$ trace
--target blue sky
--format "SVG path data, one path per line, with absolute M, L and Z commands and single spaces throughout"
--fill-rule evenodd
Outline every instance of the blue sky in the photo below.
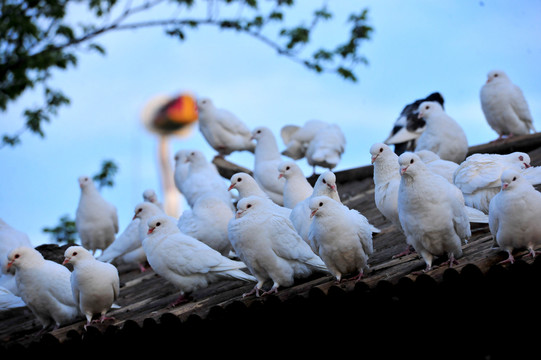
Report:
M 187 91 L 212 98 L 217 106 L 226 108 L 235 113 L 251 128 L 264 124 L 275 132 L 280 149 L 284 147 L 279 135 L 280 127 L 289 124 L 301 125 L 312 118 L 339 124 L 346 135 L 347 146 L 337 171 L 369 164 L 369 146 L 385 139 L 403 105 L 439 90 L 446 100 L 446 111 L 465 129 L 470 145 L 485 143 L 497 137 L 487 125 L 480 107 L 479 92 L 488 71 L 497 68 L 505 70 L 513 81 L 521 87 L 529 103 L 536 128 L 541 130 L 541 41 L 541 0 L 528 1 L 374 0 L 361 1 L 343 0 L 330 2 L 329 8 L 335 18 L 321 26 L 316 35 L 327 41 L 347 29 L 345 21 L 347 14 L 368 7 L 370 22 L 375 29 L 371 40 L 362 44 L 361 51 L 369 61 L 369 66 L 360 65 L 355 71 L 360 81 L 352 83 L 330 74 L 315 74 L 248 36 L 202 27 L 188 34 L 184 43 L 165 36 L 159 28 L 107 34 L 97 41 L 108 50 L 105 56 L 89 53 L 80 54 L 77 67 L 55 73 L 52 85 L 62 89 L 71 99 L 71 105 L 60 110 L 58 116 L 44 126 L 45 140 L 30 134 L 23 135 L 21 146 L 0 148 L 0 160 L 3 170 L 0 180 L 0 217 L 13 226 L 27 233 L 35 245 L 51 241 L 41 228 L 56 225 L 63 214 L 74 218 L 80 194 L 77 179 L 81 174 L 93 175 L 99 170 L 103 160 L 113 159 L 119 167 L 114 187 L 102 190 L 103 197 L 117 206 L 121 230 L 129 223 L 135 205 L 142 200 L 142 191 L 154 187 L 163 198 L 157 158 L 157 139 L 145 129 L 140 120 L 140 113 L 147 101 L 158 94 L 172 95 Z M 1 115 L 2 133 L 13 133 L 22 126 L 21 109 L 41 102 L 39 96 L 29 92 Z M 175 150 L 186 148 L 202 149 L 210 160 L 215 154 L 196 127 L 189 137 L 170 139 L 171 162 Z M 228 159 L 248 168 L 253 168 L 253 155 L 239 152 Z M 319 6 L 319 1 L 300 0 L 296 8 L 296 16 L 308 18 L 301 13 Z M 302 158 L 299 163 L 308 177 L 311 169 Z M 167 13 L 171 8 L 163 8 L 155 11 Z M 82 14 L 75 11 L 73 18 Z

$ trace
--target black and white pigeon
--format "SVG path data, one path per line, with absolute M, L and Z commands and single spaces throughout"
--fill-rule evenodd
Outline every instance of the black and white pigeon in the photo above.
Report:
M 442 95 L 438 92 L 433 92 L 425 98 L 416 100 L 403 108 L 399 116 L 396 120 L 390 134 L 384 143 L 388 145 L 394 145 L 394 150 L 397 155 L 399 155 L 406 151 L 414 151 L 417 137 L 418 138 L 426 126 L 424 119 L 418 117 L 418 109 L 420 104 L 425 101 L 436 101 L 444 107 L 444 100 Z
M 536 131 L 533 124 L 533 118 L 530 111 L 529 106 L 521 89 L 517 85 L 513 83 L 505 72 L 501 70 L 492 70 L 487 75 L 487 79 L 485 83 L 481 88 L 480 93 L 481 108 L 489 125 L 498 135 L 497 140 L 516 135 L 525 135 Z
M 462 256 L 462 243 L 471 237 L 471 228 L 462 193 L 459 189 L 444 178 L 431 172 L 416 154 L 409 152 L 405 152 L 399 156 L 400 171 L 402 176 L 398 196 L 398 210 L 400 222 L 408 243 L 412 245 L 417 253 L 422 256 L 426 264 L 425 272 L 431 270 L 433 265 L 433 260 L 437 257 L 447 255 L 449 267 L 457 263 L 456 259 Z
M 534 188 L 519 172 L 513 169 L 506 169 L 501 176 L 501 190 L 492 198 L 489 208 L 489 227 L 494 239 L 501 249 L 507 252 L 508 258 L 500 263 L 513 263 L 515 259 L 512 253 L 516 250 L 527 249 L 530 256 L 535 257 L 539 252 L 535 251 L 541 246 L 541 222 L 539 216 L 541 213 L 541 193 Z

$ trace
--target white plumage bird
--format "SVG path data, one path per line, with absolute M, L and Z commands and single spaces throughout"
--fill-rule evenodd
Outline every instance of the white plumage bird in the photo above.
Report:
M 214 148 L 222 157 L 230 154 L 235 151 L 247 151 L 254 152 L 256 146 L 251 139 L 251 131 L 236 115 L 225 109 L 217 108 L 211 99 L 207 98 L 200 98 L 197 102 L 199 121 L 199 128 L 203 136 L 212 148 Z
M 20 296 L 42 325 L 42 332 L 52 330 L 76 321 L 81 315 L 73 298 L 70 280 L 71 272 L 64 266 L 50 260 L 46 260 L 39 251 L 31 247 L 22 246 L 12 250 L 8 256 L 8 269 L 12 267 L 16 269 L 15 273 L 18 291 Z
M 501 249 L 507 252 L 508 258 L 500 263 L 515 262 L 513 251 L 521 249 L 527 249 L 530 256 L 534 257 L 538 254 L 535 250 L 541 246 L 541 222 L 539 216 L 541 213 L 541 193 L 534 188 L 519 172 L 513 169 L 506 169 L 501 176 L 501 190 L 492 198 L 489 208 L 489 227 L 493 237 Z
M 143 240 L 146 236 L 147 232 L 147 220 L 152 217 L 164 213 L 162 209 L 153 203 L 144 201 L 138 204 L 134 208 L 134 213 L 132 219 L 125 229 L 115 240 L 97 259 L 104 262 L 110 262 L 117 261 L 123 263 L 133 263 L 138 265 L 141 271 L 145 271 L 144 263 L 146 262 L 146 258 L 141 250 Z
M 325 195 L 339 202 L 341 202 L 337 189 L 336 180 L 336 176 L 332 171 L 328 170 L 319 175 L 314 185 L 312 195 L 299 203 L 292 209 L 289 217 L 294 227 L 303 240 L 308 244 L 310 244 L 309 237 L 308 239 L 309 230 L 312 219 L 310 216 L 311 212 L 309 205 L 309 202 L 312 197 Z
M 480 91 L 480 100 L 483 113 L 488 124 L 498 135 L 498 140 L 508 136 L 519 135 L 525 135 L 535 131 L 533 120 L 528 104 L 521 89 L 511 81 L 507 74 L 501 70 L 492 70 L 487 75 L 487 79 Z
M 115 206 L 103 198 L 93 181 L 89 176 L 81 176 L 78 180 L 81 191 L 75 219 L 75 225 L 81 241 L 82 246 L 89 250 L 94 254 L 97 249 L 105 250 L 114 240 L 119 228 L 117 210 Z
M 328 271 L 323 261 L 312 251 L 310 247 L 298 234 L 288 218 L 275 211 L 270 204 L 270 200 L 255 196 L 250 196 L 239 201 L 235 218 L 230 221 L 228 233 L 235 252 L 257 279 L 257 283 L 252 291 L 244 295 L 254 294 L 259 297 L 264 285 L 269 281 L 273 283 L 271 288 L 263 293 L 263 295 L 277 292 L 279 287 L 288 287 L 294 284 L 295 279 L 307 277 L 315 271 Z
M 279 205 L 283 206 L 283 192 L 285 181 L 283 178 L 278 178 L 278 167 L 282 161 L 281 155 L 278 149 L 275 137 L 271 130 L 268 127 L 262 126 L 254 129 L 251 136 L 256 140 L 256 144 L 254 161 L 253 176 L 263 191 L 265 191 L 273 201 Z
M 211 195 L 200 197 L 191 209 L 184 210 L 178 220 L 177 225 L 181 232 L 194 238 L 206 244 L 224 256 L 228 256 L 232 248 L 228 238 L 227 230 L 229 221 L 234 215 L 234 213 L 229 205 L 225 204 L 222 200 Z
M 315 167 L 318 166 L 326 168 L 330 170 L 334 169 L 340 161 L 341 157 L 345 150 L 346 143 L 346 139 L 340 127 L 336 124 L 329 124 L 328 126 L 317 131 L 314 137 L 310 142 L 306 150 L 306 159 L 309 165 L 313 167 L 315 175 Z
M 345 275 L 355 273 L 354 279 L 359 282 L 367 269 L 369 256 L 373 254 L 372 227 L 364 215 L 354 209 L 350 209 L 346 206 L 326 196 L 318 196 L 310 199 L 311 216 L 313 220 L 310 226 L 309 237 L 312 247 L 324 262 L 329 270 L 339 283 Z
M 293 125 L 286 125 L 281 128 L 280 133 L 282 140 L 286 147 L 281 153 L 285 156 L 289 157 L 295 160 L 305 157 L 308 146 L 310 142 L 321 128 L 327 127 L 329 123 L 319 120 L 313 119 L 305 122 L 303 126 Z
M 65 250 L 63 264 L 69 263 L 73 265 L 73 270 L 70 277 L 71 288 L 75 302 L 81 312 L 86 318 L 87 322 L 85 327 L 97 321 L 101 322 L 113 318 L 105 316 L 118 298 L 120 289 L 119 276 L 117 269 L 114 265 L 97 260 L 88 250 L 81 246 L 71 246 Z
M 256 279 L 242 270 L 246 266 L 242 262 L 229 259 L 202 242 L 181 232 L 173 218 L 161 215 L 148 220 L 148 235 L 142 243 L 149 263 L 155 272 L 174 285 L 180 292 L 180 296 L 169 306 L 175 306 L 189 300 L 191 294 L 196 290 L 207 287 L 211 283 L 223 280 L 240 280 L 250 282 Z
M 211 194 L 221 199 L 233 209 L 231 193 L 228 192 L 225 180 L 219 173 L 215 165 L 207 160 L 202 152 L 198 150 L 191 150 L 186 156 L 185 161 L 189 164 L 189 168 L 185 178 L 181 183 L 176 185 L 185 198 L 190 207 L 193 207 L 196 201 L 199 197 Z
M 442 105 L 435 101 L 431 101 L 421 103 L 418 116 L 426 121 L 426 126 L 422 133 L 417 140 L 415 151 L 429 150 L 435 153 L 442 159 L 459 163 L 464 160 L 468 152 L 468 143 L 466 135 L 464 131 L 460 125 L 444 111 Z
M 183 184 L 188 175 L 189 167 L 189 163 L 187 160 L 188 155 L 192 152 L 192 149 L 180 149 L 175 153 L 174 158 L 174 170 L 173 174 L 174 180 L 175 185 L 182 194 L 183 188 Z
M 143 200 L 147 202 L 150 202 L 154 204 L 163 210 L 164 209 L 163 204 L 159 201 L 158 196 L 154 190 L 152 189 L 146 189 L 143 193 Z
M 460 165 L 452 161 L 441 159 L 438 155 L 431 151 L 426 149 L 424 150 L 420 150 L 415 152 L 421 159 L 431 171 L 446 178 L 449 182 L 453 183 L 454 173 L 459 166 Z
M 464 195 L 465 203 L 469 206 L 476 208 L 487 214 L 489 211 L 489 204 L 492 197 L 500 191 L 501 184 L 500 179 L 503 171 L 509 168 L 514 168 L 520 171 L 530 167 L 530 158 L 528 154 L 523 152 L 515 152 L 508 154 L 489 154 L 479 153 L 471 155 L 463 162 L 459 165 L 454 174 L 453 183 L 460 189 Z
M 283 196 L 284 200 L 284 207 L 292 209 L 299 202 L 305 199 L 311 195 L 313 191 L 313 188 L 304 175 L 301 168 L 293 161 L 284 161 L 278 166 L 279 176 L 286 179 L 284 186 Z
M 431 269 L 434 258 L 444 255 L 448 255 L 448 263 L 451 267 L 462 254 L 462 243 L 471 237 L 470 223 L 461 191 L 442 177 L 429 171 L 417 155 L 410 152 L 406 152 L 399 156 L 400 169 L 402 176 L 399 188 L 398 203 L 399 218 L 408 243 L 412 245 L 417 253 L 421 255 L 426 264 L 425 272 Z

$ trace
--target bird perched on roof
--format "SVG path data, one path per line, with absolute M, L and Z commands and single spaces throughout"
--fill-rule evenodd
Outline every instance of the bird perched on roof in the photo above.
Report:
M 309 232 L 310 224 L 312 220 L 310 216 L 311 212 L 309 205 L 310 199 L 313 197 L 324 195 L 329 197 L 339 202 L 341 202 L 337 189 L 336 180 L 336 176 L 332 171 L 328 170 L 319 175 L 314 185 L 312 193 L 309 197 L 300 202 L 292 209 L 289 217 L 294 227 L 303 240 L 308 244 L 311 244 L 308 236 Z
M 489 125 L 498 135 L 498 140 L 515 135 L 525 135 L 535 131 L 533 120 L 528 104 L 521 89 L 511 81 L 507 74 L 501 70 L 492 70 L 487 75 L 487 79 L 480 91 L 480 98 L 482 110 Z
M 180 296 L 169 306 L 175 306 L 189 300 L 192 293 L 197 290 L 206 287 L 212 283 L 223 280 L 240 280 L 249 282 L 256 281 L 254 277 L 241 270 L 246 267 L 242 262 L 229 259 L 202 242 L 181 232 L 173 218 L 162 215 L 148 219 L 148 234 L 142 244 L 149 262 L 155 272 L 170 282 L 180 291 Z
M 491 199 L 489 210 L 489 225 L 490 231 L 500 248 L 508 253 L 508 258 L 500 263 L 514 262 L 513 251 L 520 249 L 527 249 L 530 256 L 534 257 L 539 253 L 534 250 L 541 247 L 541 224 L 539 217 L 541 213 L 541 193 L 534 188 L 529 182 L 525 180 L 519 172 L 513 169 L 506 169 L 501 176 L 501 190 Z
M 175 185 L 180 192 L 182 192 L 182 187 L 184 182 L 188 175 L 189 167 L 189 163 L 187 160 L 188 153 L 189 155 L 192 149 L 180 149 L 175 153 L 174 158 L 174 181 Z
M 73 298 L 70 281 L 71 272 L 64 266 L 50 260 L 46 260 L 39 251 L 31 247 L 21 246 L 12 250 L 8 256 L 7 268 L 16 268 L 15 274 L 19 295 L 43 326 L 40 333 L 58 328 L 76 321 L 80 315 L 78 308 Z
M 82 246 L 89 250 L 94 254 L 97 249 L 105 250 L 114 240 L 119 229 L 117 210 L 115 206 L 103 198 L 93 181 L 89 176 L 81 176 L 78 180 L 81 191 L 75 219 L 75 225 L 81 241 Z
M 311 216 L 313 220 L 310 226 L 309 238 L 313 248 L 339 283 L 344 275 L 356 273 L 353 279 L 360 280 L 368 267 L 368 257 L 373 253 L 372 228 L 365 216 L 354 209 L 350 209 L 346 206 L 326 196 L 318 196 L 310 199 Z
M 211 99 L 207 98 L 200 98 L 197 102 L 199 117 L 199 128 L 203 136 L 212 148 L 216 149 L 221 157 L 228 155 L 235 151 L 249 151 L 253 153 L 255 150 L 255 145 L 251 138 L 251 131 L 236 115 L 225 109 L 217 108 Z
M 74 299 L 81 312 L 85 315 L 87 322 L 85 327 L 96 321 L 102 322 L 112 318 L 105 316 L 118 298 L 120 288 L 118 270 L 114 265 L 97 260 L 88 250 L 81 246 L 71 246 L 65 250 L 63 264 L 69 263 L 73 265 L 73 269 L 70 278 L 71 287 Z M 100 318 L 95 319 L 96 315 Z
M 388 137 L 384 142 L 386 145 L 394 145 L 394 152 L 399 155 L 406 151 L 414 151 L 415 149 L 416 140 L 424 130 L 426 123 L 424 119 L 418 117 L 418 109 L 420 104 L 425 101 L 435 101 L 439 103 L 444 107 L 444 100 L 442 95 L 439 92 L 435 92 L 422 99 L 418 99 L 404 107 L 395 122 L 392 130 Z
M 229 190 L 236 189 L 239 194 L 239 200 L 246 197 L 251 196 L 258 196 L 269 199 L 277 210 L 285 216 L 290 217 L 291 209 L 279 205 L 272 201 L 267 193 L 263 191 L 259 185 L 256 181 L 252 176 L 248 174 L 243 172 L 235 173 L 231 178 L 230 182 Z
M 530 167 L 530 158 L 528 154 L 523 152 L 514 152 L 509 154 L 492 154 L 478 153 L 471 155 L 456 169 L 453 180 L 454 184 L 461 190 L 464 195 L 465 203 L 470 206 L 480 210 L 487 214 L 489 211 L 489 204 L 492 197 L 500 191 L 501 183 L 500 179 L 504 170 L 510 168 L 514 168 L 520 171 Z
M 415 152 L 427 166 L 431 171 L 442 176 L 448 180 L 449 182 L 453 183 L 454 173 L 459 166 L 460 165 L 452 161 L 442 159 L 435 153 L 426 149 L 424 150 L 415 151 Z
M 312 166 L 315 174 L 315 167 L 318 166 L 326 168 L 330 170 L 334 169 L 340 161 L 341 157 L 345 150 L 346 142 L 345 136 L 340 128 L 337 124 L 329 124 L 328 126 L 317 131 L 312 140 L 310 141 L 306 150 L 306 157 L 308 164 Z
M 284 207 L 292 209 L 299 202 L 305 199 L 311 195 L 313 191 L 313 188 L 304 175 L 301 168 L 293 161 L 284 161 L 278 166 L 279 176 L 286 179 L 283 192 L 284 202 Z
M 132 219 L 125 229 L 115 240 L 97 259 L 101 261 L 106 262 L 118 261 L 124 263 L 136 263 L 141 271 L 145 271 L 144 263 L 146 262 L 146 257 L 144 253 L 139 250 L 142 246 L 142 242 L 147 233 L 147 220 L 152 217 L 164 213 L 163 209 L 153 203 L 145 201 L 137 204 L 134 208 L 134 211 Z M 124 256 L 133 253 L 127 257 Z M 132 255 L 138 254 L 137 257 Z
M 265 191 L 273 201 L 279 205 L 283 206 L 283 192 L 285 181 L 283 178 L 278 178 L 279 173 L 278 168 L 279 164 L 283 161 L 277 145 L 275 137 L 271 130 L 268 127 L 263 126 L 253 129 L 252 136 L 256 141 L 255 156 L 254 163 L 253 176 L 263 191 Z
M 296 160 L 303 158 L 306 154 L 306 151 L 310 142 L 319 130 L 328 126 L 328 123 L 320 120 L 313 119 L 305 122 L 302 127 L 297 125 L 286 125 L 281 128 L 280 133 L 282 140 L 287 147 L 280 153 L 283 155 Z
M 419 118 L 423 118 L 426 122 L 425 128 L 417 140 L 416 143 L 415 151 L 425 150 L 429 150 L 435 153 L 442 159 L 460 163 L 466 158 L 468 151 L 468 142 L 465 132 L 459 124 L 445 112 L 442 106 L 437 102 L 433 101 L 431 102 L 423 102 L 419 107 Z
M 3 276 L 14 275 L 12 274 L 5 273 L 6 269 L 7 259 L 8 254 L 15 248 L 20 246 L 24 246 L 33 247 L 31 243 L 30 239 L 27 234 L 15 228 L 0 218 L 0 277 Z
M 272 285 L 270 289 L 263 292 L 263 295 L 277 292 L 280 287 L 288 287 L 294 284 L 295 279 L 307 277 L 315 271 L 328 271 L 323 261 L 312 251 L 310 247 L 298 234 L 288 218 L 275 211 L 269 200 L 256 196 L 250 196 L 239 201 L 235 218 L 230 221 L 228 231 L 230 240 L 237 255 L 246 265 L 250 271 L 257 279 L 257 283 L 252 291 L 244 295 L 250 295 L 254 293 L 259 296 L 266 282 L 271 281 Z
M 146 189 L 143 193 L 143 200 L 147 202 L 150 202 L 156 205 L 163 210 L 164 208 L 162 203 L 160 202 L 156 193 L 153 189 Z
M 202 152 L 198 150 L 191 150 L 186 156 L 185 161 L 189 164 L 189 168 L 186 177 L 182 183 L 178 184 L 180 192 L 184 195 L 189 206 L 193 207 L 198 198 L 205 195 L 212 194 L 221 199 L 233 209 L 232 198 L 230 193 L 227 188 L 224 178 L 219 173 L 215 165 L 207 160 Z
M 225 204 L 222 200 L 212 195 L 207 195 L 199 198 L 191 209 L 184 210 L 178 220 L 177 224 L 181 232 L 194 238 L 206 244 L 224 256 L 228 256 L 232 248 L 228 238 L 227 230 L 229 221 L 234 215 L 234 213 L 229 205 Z
M 425 272 L 431 269 L 434 258 L 444 255 L 448 256 L 448 263 L 451 267 L 462 254 L 462 242 L 470 238 L 471 232 L 469 220 L 461 191 L 442 177 L 429 171 L 426 166 L 415 153 L 406 152 L 399 156 L 400 171 L 402 175 L 398 197 L 398 209 L 400 222 L 408 243 L 412 245 L 417 253 L 421 255 L 426 264 Z

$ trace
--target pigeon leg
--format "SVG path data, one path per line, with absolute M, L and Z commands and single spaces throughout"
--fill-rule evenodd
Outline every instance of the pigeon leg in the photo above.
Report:
M 181 294 L 175 301 L 171 303 L 168 307 L 174 307 L 178 305 L 189 301 L 191 299 L 183 294 Z
M 509 255 L 507 259 L 504 260 L 499 262 L 498 264 L 502 264 L 509 263 L 513 264 L 515 259 L 514 258 L 511 252 L 512 251 L 508 251 L 508 255 Z
M 268 295 L 273 293 L 277 293 L 278 291 L 279 284 L 275 283 L 274 283 L 271 289 L 267 291 L 262 294 L 263 296 Z
M 410 254 L 415 252 L 415 251 L 411 245 L 408 245 L 406 249 L 400 253 L 392 256 L 393 259 L 402 257 Z

